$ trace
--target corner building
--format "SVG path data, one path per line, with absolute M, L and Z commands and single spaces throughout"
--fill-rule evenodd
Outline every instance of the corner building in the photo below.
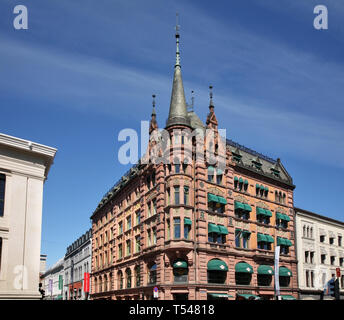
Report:
M 274 299 L 274 249 L 277 244 L 281 249 L 279 271 L 280 293 L 283 299 L 297 299 L 297 272 L 294 241 L 293 181 L 279 159 L 275 160 L 219 136 L 211 86 L 209 111 L 205 125 L 191 107 L 186 104 L 181 71 L 179 47 L 179 32 L 176 36 L 176 58 L 169 114 L 165 128 L 169 135 L 170 142 L 169 149 L 160 151 L 171 160 L 169 164 L 140 162 L 129 170 L 105 195 L 92 215 L 92 252 L 91 299 L 153 299 L 153 287 L 159 287 L 158 299 L 170 300 L 243 299 Z M 209 149 L 198 149 L 199 140 L 192 138 L 191 148 L 186 142 L 189 137 L 184 137 L 180 130 L 196 130 L 214 133 L 213 149 L 218 162 L 197 161 L 197 153 L 206 155 Z M 158 127 L 156 119 L 155 102 L 153 95 L 153 108 L 150 125 L 151 136 Z M 152 138 L 148 152 L 154 149 L 155 143 Z M 186 162 L 187 154 L 192 154 Z M 175 158 L 176 153 L 182 161 Z

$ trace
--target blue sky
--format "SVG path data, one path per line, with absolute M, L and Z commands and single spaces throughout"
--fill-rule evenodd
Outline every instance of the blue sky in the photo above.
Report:
M 149 120 L 151 111 L 151 94 L 156 93 L 158 125 L 163 128 L 168 114 L 175 57 L 175 41 L 174 37 L 175 13 L 179 11 L 181 30 L 181 60 L 186 99 L 191 100 L 191 90 L 195 90 L 195 110 L 204 121 L 208 110 L 208 86 L 212 83 L 217 117 L 221 128 L 227 129 L 227 138 L 274 158 L 280 157 L 296 184 L 294 205 L 343 221 L 343 214 L 339 200 L 344 178 L 344 89 L 344 2 L 335 0 L 321 0 L 329 11 L 328 30 L 315 30 L 313 26 L 314 8 L 318 1 L 280 0 L 211 1 L 123 0 L 73 0 L 25 0 L 29 13 L 29 30 L 13 29 L 13 8 L 17 4 L 15 0 L 2 0 L 0 4 L 0 82 L 1 132 L 55 147 L 58 152 L 45 185 L 42 234 L 42 253 L 48 254 L 48 265 L 52 264 L 65 254 L 66 247 L 91 226 L 89 218 L 104 194 L 128 168 L 117 161 L 117 153 L 121 143 L 117 142 L 118 132 L 124 128 L 140 129 L 140 120 Z

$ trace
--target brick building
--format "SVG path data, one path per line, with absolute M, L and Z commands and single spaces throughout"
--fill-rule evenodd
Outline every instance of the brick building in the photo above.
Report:
M 227 139 L 223 139 L 219 133 L 211 87 L 210 94 L 209 113 L 204 124 L 193 110 L 186 105 L 181 70 L 179 48 L 179 34 L 177 30 L 176 36 L 177 48 L 169 116 L 165 128 L 168 133 L 169 146 L 163 149 L 156 148 L 159 144 L 152 138 L 147 154 L 163 154 L 171 163 L 140 162 L 129 170 L 105 195 L 92 215 L 92 299 L 153 299 L 153 287 L 158 286 L 160 299 L 274 299 L 274 249 L 277 244 L 281 247 L 279 274 L 281 295 L 285 299 L 297 298 L 297 273 L 294 240 L 293 181 L 280 160 L 274 160 Z M 213 142 L 201 144 L 196 136 L 183 135 L 187 131 L 204 133 L 203 138 L 206 142 L 209 132 L 213 134 Z M 158 126 L 153 95 L 153 109 L 150 127 L 151 138 Z M 216 159 L 215 164 L 211 155 L 204 161 L 198 161 L 196 156 L 207 154 L 211 148 Z

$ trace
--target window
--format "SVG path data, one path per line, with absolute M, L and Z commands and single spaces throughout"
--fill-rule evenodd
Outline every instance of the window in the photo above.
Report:
M 185 205 L 189 205 L 189 187 L 185 186 L 184 189 L 184 203 Z
M 170 240 L 170 221 L 168 218 L 166 222 L 167 226 L 167 240 Z
M 135 267 L 135 275 L 136 283 L 136 287 L 139 287 L 140 285 L 141 280 L 140 271 L 140 267 L 139 265 Z
M 121 259 L 123 255 L 123 249 L 122 244 L 119 244 L 118 247 L 118 258 Z
M 236 229 L 235 232 L 235 241 L 236 247 L 240 248 L 244 248 L 248 249 L 249 247 L 249 239 L 251 234 L 252 233 L 246 230 Z
M 313 264 L 314 262 L 314 252 L 311 251 L 310 254 L 310 263 Z
M 119 285 L 119 289 L 123 289 L 123 275 L 122 271 L 119 271 L 118 276 Z
M 176 186 L 175 188 L 174 186 L 175 200 L 175 204 L 178 205 L 180 204 L 180 188 Z
M 325 242 L 325 235 L 320 235 L 320 242 Z
M 131 288 L 131 272 L 130 268 L 127 268 L 126 270 L 126 274 L 127 288 Z
M 170 198 L 171 200 L 170 193 L 170 188 L 168 188 L 167 191 L 167 205 L 170 205 Z
M 140 216 L 140 211 L 137 211 L 136 214 L 136 225 L 140 224 L 140 218 L 141 214 Z
M 188 281 L 188 269 L 187 262 L 183 260 L 178 260 L 173 263 L 173 268 L 174 282 L 184 283 Z
M 152 203 L 152 207 L 153 211 L 152 213 L 154 216 L 157 212 L 157 209 L 156 200 L 154 199 Z
M 310 271 L 306 270 L 306 287 L 309 287 L 309 272 Z
M 157 266 L 158 265 L 154 264 L 149 268 L 149 284 L 155 284 L 157 280 Z
M 325 264 L 326 258 L 326 254 L 321 254 L 321 264 Z
M 237 272 L 235 274 L 235 281 L 237 285 L 249 285 L 251 282 L 252 277 L 251 273 Z
M 135 251 L 136 253 L 140 252 L 140 236 L 136 236 L 135 239 Z
M 119 225 L 119 235 L 123 233 L 123 222 L 120 222 Z
M 331 237 L 329 239 L 329 244 L 334 244 L 334 239 L 335 238 Z
M 5 192 L 6 176 L 4 174 L 0 174 L 0 216 L 1 218 L 4 214 L 4 206 L 5 196 Z
M 207 273 L 208 283 L 224 284 L 226 280 L 227 274 L 227 272 L 226 271 L 208 270 Z
M 217 168 L 216 183 L 218 184 L 222 184 L 223 174 L 222 176 L 222 171 L 218 169 Z
M 181 165 L 183 166 L 183 171 L 186 175 L 187 171 L 188 165 L 186 164 Z
M 269 216 L 261 215 L 257 215 L 257 221 L 260 223 L 266 224 L 266 225 L 270 224 L 270 218 Z
M 152 245 L 151 240 L 151 230 L 148 230 L 147 233 L 147 245 L 148 247 Z
M 157 243 L 157 233 L 156 228 L 153 228 L 153 245 Z
M 180 232 L 180 218 L 174 218 L 174 239 L 179 239 L 181 237 Z
M 338 246 L 342 246 L 342 236 L 338 236 Z
M 287 254 L 285 255 L 289 254 L 289 247 L 287 246 L 281 245 L 280 248 L 280 253 L 283 254 Z
M 208 182 L 213 182 L 214 176 L 214 167 L 210 166 L 208 168 Z
M 342 266 L 343 266 L 343 259 L 341 256 L 339 259 L 339 265 Z M 0 254 L 1 256 L 1 251 Z
M 305 251 L 305 263 L 308 263 L 309 251 Z
M 127 230 L 130 230 L 131 228 L 131 216 L 128 216 L 127 219 Z
M 187 224 L 184 223 L 184 237 L 185 239 L 189 239 L 190 235 L 191 227 L 191 225 Z
M 180 164 L 175 164 L 175 173 L 180 173 Z
M 132 241 L 128 240 L 126 242 L 126 247 L 127 251 L 126 249 L 126 254 L 127 256 L 131 254 L 131 242 Z
M 335 256 L 331 256 L 330 259 L 331 266 L 332 265 L 336 264 L 335 263 Z
M 314 272 L 312 271 L 310 272 L 311 276 L 311 287 L 314 287 Z

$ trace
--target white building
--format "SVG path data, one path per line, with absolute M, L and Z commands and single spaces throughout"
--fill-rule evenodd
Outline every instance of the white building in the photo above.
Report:
M 0 133 L 0 299 L 39 299 L 41 296 L 38 290 L 39 286 L 41 235 L 43 187 L 57 150 L 53 148 Z
M 64 289 L 64 294 L 63 296 L 64 300 L 84 300 L 89 298 L 88 294 L 84 292 L 84 274 L 91 272 L 92 244 L 92 228 L 85 233 L 85 234 L 80 237 L 71 245 L 67 249 L 65 257 L 64 280 L 65 278 Z
M 45 299 L 50 300 L 62 300 L 63 296 L 64 266 L 64 258 L 62 258 L 59 260 L 45 272 L 42 278 L 43 287 L 45 291 Z
M 336 276 L 336 268 L 340 268 L 341 274 L 339 280 L 342 300 L 344 293 L 344 222 L 339 221 L 295 207 L 296 221 L 296 227 L 297 247 L 296 245 L 298 264 L 298 279 L 300 291 L 300 299 L 320 299 L 321 292 L 323 292 L 325 285 L 332 277 Z

